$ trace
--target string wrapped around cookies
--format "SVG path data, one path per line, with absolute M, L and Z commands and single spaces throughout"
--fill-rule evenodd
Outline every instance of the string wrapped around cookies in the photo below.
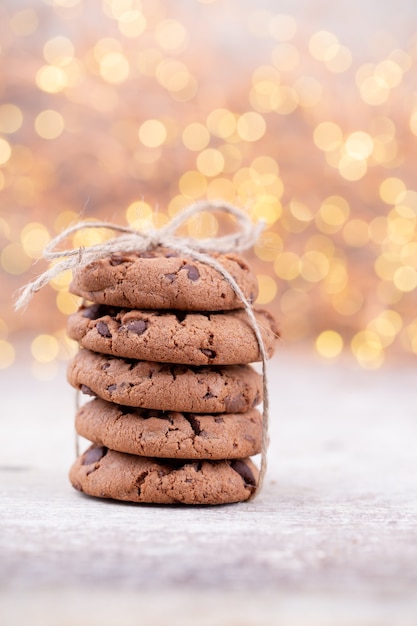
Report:
M 270 313 L 252 308 L 257 291 L 256 278 L 243 258 L 237 254 L 253 246 L 263 228 L 262 224 L 254 225 L 243 211 L 224 202 L 197 202 L 178 214 L 162 229 L 142 231 L 105 222 L 80 222 L 68 228 L 47 246 L 43 257 L 55 264 L 21 290 L 15 308 L 24 308 L 34 294 L 62 271 L 73 269 L 72 292 L 84 298 L 85 303 L 68 319 L 68 335 L 79 343 L 80 350 L 68 367 L 68 381 L 78 390 L 94 398 L 77 410 L 76 431 L 92 442 L 92 446 L 75 461 L 69 476 L 74 487 L 92 496 L 156 503 L 219 504 L 249 500 L 261 489 L 267 466 L 269 403 L 266 361 L 272 355 L 278 330 Z M 203 210 L 233 217 L 237 232 L 207 239 L 178 236 L 178 229 Z M 63 250 L 57 248 L 70 236 L 82 228 L 108 228 L 120 234 L 106 242 L 88 247 Z M 251 458 L 259 452 L 261 456 L 259 473 Z M 257 361 L 262 363 L 261 376 L 249 364 Z M 256 407 L 263 402 L 262 416 Z

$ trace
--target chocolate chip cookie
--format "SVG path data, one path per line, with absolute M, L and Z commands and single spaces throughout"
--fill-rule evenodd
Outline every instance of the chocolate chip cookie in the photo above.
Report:
M 262 378 L 250 365 L 238 365 L 201 367 L 132 360 L 98 354 L 82 348 L 69 364 L 68 371 L 68 379 L 71 384 L 85 393 L 119 404 L 137 407 L 181 412 L 212 413 L 238 413 L 247 411 L 262 400 Z
M 217 364 L 223 365 L 234 364 L 244 364 L 260 360 L 259 348 L 256 338 L 245 311 L 215 312 L 144 311 L 120 309 L 97 304 L 82 307 L 68 318 L 67 330 L 70 337 L 80 343 L 83 347 L 96 352 L 135 359 L 182 364 L 198 365 Z M 260 310 L 254 312 L 261 331 L 268 356 L 272 356 L 278 332 L 274 319 L 267 311 Z
M 142 503 L 169 504 L 219 505 L 247 500 L 256 488 L 258 475 L 258 470 L 249 459 L 225 460 L 220 461 L 160 460 L 126 454 L 114 451 L 102 446 L 93 445 L 77 459 L 70 471 L 70 479 L 73 486 L 80 491 L 92 496 Z
M 141 309 L 169 309 L 207 311 L 243 308 L 242 302 L 231 286 L 217 270 L 201 262 L 179 255 L 165 248 L 159 247 L 151 251 L 136 253 L 116 254 L 94 262 L 75 271 L 70 288 L 71 292 L 93 302 L 121 307 Z M 253 302 L 257 295 L 257 284 L 256 277 L 242 258 L 234 254 L 218 255 L 212 257 L 227 270 L 237 282 L 247 299 Z
M 76 417 L 76 429 L 78 434 L 95 443 L 118 451 L 136 455 L 162 458 L 189 459 L 205 459 L 212 460 L 241 458 L 257 454 L 261 451 L 262 428 L 262 418 L 260 412 L 253 408 L 244 413 L 210 415 L 141 409 L 117 405 L 97 398 L 87 403 L 78 410 Z

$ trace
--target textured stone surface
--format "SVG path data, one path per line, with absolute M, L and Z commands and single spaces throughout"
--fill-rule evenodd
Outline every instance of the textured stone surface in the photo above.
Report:
M 2 399 L 0 453 L 0 603 L 3 626 L 31 623 L 36 626 L 69 625 L 197 624 L 319 626 L 386 626 L 415 624 L 417 576 L 417 458 L 415 447 L 417 432 L 417 391 L 414 366 L 389 367 L 377 372 L 363 372 L 350 363 L 326 364 L 281 352 L 270 364 L 272 417 L 268 475 L 263 492 L 249 503 L 210 508 L 156 507 L 90 499 L 72 490 L 66 475 L 74 457 L 73 434 L 73 392 L 66 383 L 64 370 L 53 382 L 34 382 L 27 367 L 21 363 L 1 375 Z

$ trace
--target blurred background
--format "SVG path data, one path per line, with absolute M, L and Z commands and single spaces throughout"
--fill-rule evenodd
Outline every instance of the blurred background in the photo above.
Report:
M 375 369 L 387 363 L 415 359 L 417 352 L 417 145 L 417 6 L 414 0 L 398 0 L 394 3 L 314 0 L 2 0 L 0 11 L 0 274 L 0 368 L 10 367 L 20 353 L 30 357 L 36 378 L 53 378 L 60 360 L 68 359 L 74 348 L 65 336 L 65 317 L 79 306 L 77 298 L 67 292 L 71 275 L 63 274 L 35 296 L 25 314 L 13 312 L 14 291 L 47 267 L 43 260 L 35 263 L 49 239 L 79 219 L 104 219 L 141 228 L 162 225 L 184 207 L 198 199 L 224 199 L 243 208 L 255 220 L 261 218 L 268 224 L 257 246 L 248 255 L 259 277 L 260 292 L 257 304 L 271 310 L 279 321 L 285 346 L 310 352 L 332 361 L 348 353 L 364 368 Z M 215 218 L 206 214 L 188 226 L 193 236 L 214 236 L 220 227 Z M 99 228 L 75 234 L 68 246 L 90 245 L 104 240 L 113 234 Z

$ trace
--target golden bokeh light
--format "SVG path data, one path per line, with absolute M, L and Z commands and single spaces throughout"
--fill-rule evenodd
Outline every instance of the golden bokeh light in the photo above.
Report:
M 365 220 L 358 218 L 352 219 L 347 222 L 343 229 L 343 237 L 345 241 L 349 246 L 354 248 L 358 247 L 359 248 L 367 245 L 370 239 L 368 223 Z
M 36 75 L 36 84 L 42 91 L 53 94 L 59 93 L 61 91 L 67 86 L 67 79 L 65 71 L 61 68 L 53 65 L 43 65 L 38 71 Z
M 379 190 L 380 196 L 382 200 L 388 204 L 392 204 L 396 203 L 399 198 L 405 191 L 406 187 L 403 181 L 396 177 L 390 177 L 383 180 L 380 185 Z
M 385 357 L 384 348 L 379 335 L 375 331 L 369 330 L 363 330 L 355 334 L 351 342 L 351 348 L 360 365 L 366 369 L 376 369 L 383 364 Z
M 274 278 L 269 275 L 259 274 L 258 277 L 258 295 L 256 301 L 256 305 L 265 305 L 273 301 L 277 293 L 277 286 Z
M 151 119 L 145 121 L 140 127 L 138 132 L 139 138 L 142 144 L 146 146 L 151 148 L 155 148 L 161 146 L 165 142 L 167 135 L 167 131 L 164 123 L 159 120 L 155 119 Z
M 295 253 L 288 251 L 284 251 L 278 255 L 274 263 L 274 270 L 276 275 L 280 278 L 288 281 L 294 279 L 299 276 L 300 272 L 300 261 L 299 257 Z
M 340 355 L 343 349 L 344 342 L 342 337 L 337 331 L 331 330 L 325 330 L 318 335 L 315 342 L 315 346 L 318 353 L 325 358 L 332 359 Z
M 352 159 L 357 160 L 362 160 L 368 158 L 371 154 L 373 150 L 373 141 L 371 137 L 366 133 L 362 131 L 356 131 L 348 136 L 345 143 L 345 151 Z
M 247 112 L 240 116 L 237 122 L 237 132 L 240 138 L 248 142 L 254 142 L 259 140 L 266 133 L 266 124 L 264 118 L 259 114 L 255 112 Z
M 250 210 L 251 215 L 254 221 L 262 221 L 268 225 L 272 225 L 280 218 L 282 211 L 282 207 L 278 198 L 274 195 L 269 194 L 265 194 L 257 197 L 257 198 Z
M 46 334 L 41 334 L 34 338 L 31 344 L 31 349 L 32 355 L 37 362 L 42 363 L 48 363 L 54 361 L 58 357 L 59 349 L 59 343 L 56 338 L 52 335 Z
M 319 251 L 312 250 L 307 252 L 300 258 L 300 275 L 307 281 L 311 283 L 319 282 L 325 278 L 329 271 L 329 261 L 325 254 Z
M 184 26 L 177 19 L 166 19 L 158 23 L 155 30 L 155 38 L 159 46 L 166 52 L 180 52 L 186 47 L 188 40 L 188 33 Z
M 22 126 L 23 120 L 23 115 L 21 109 L 15 105 L 8 103 L 0 105 L 0 133 L 14 133 Z
M 195 151 L 200 151 L 207 147 L 210 141 L 210 134 L 206 126 L 197 122 L 195 122 L 188 125 L 184 130 L 182 134 L 182 139 L 185 147 L 190 150 Z
M 11 147 L 7 140 L 0 138 L 0 165 L 2 165 L 6 163 L 10 158 L 12 151 Z
M 341 146 L 343 141 L 343 133 L 339 126 L 335 122 L 325 121 L 317 125 L 314 130 L 314 134 L 313 136 L 315 145 L 320 149 L 327 152 L 330 152 L 335 150 Z
M 216 176 L 221 173 L 224 167 L 225 160 L 221 152 L 214 148 L 207 148 L 198 154 L 196 162 L 198 170 L 204 175 L 210 177 Z
M 53 278 L 49 283 L 52 288 L 53 289 L 59 292 L 63 292 L 67 291 L 69 286 L 72 279 L 72 274 L 71 270 L 66 270 L 61 273 Z
M 327 70 L 336 73 L 346 72 L 351 66 L 353 58 L 350 50 L 345 46 L 337 43 L 327 47 L 322 59 Z
M 28 37 L 37 30 L 39 23 L 39 17 L 35 10 L 31 9 L 23 9 L 13 14 L 10 19 L 9 24 L 12 31 L 18 36 L 24 37 Z
M 337 37 L 335 34 L 325 30 L 321 30 L 313 34 L 310 39 L 308 44 L 310 53 L 312 57 L 320 61 L 324 61 L 332 54 L 332 50 L 340 44 Z
M 230 111 L 226 109 L 215 109 L 207 116 L 207 129 L 214 135 L 221 138 L 226 139 L 232 136 L 236 129 L 236 116 Z
M 74 46 L 71 40 L 63 36 L 57 36 L 48 40 L 43 47 L 43 54 L 45 61 L 52 65 L 59 66 L 64 66 L 70 63 L 74 56 Z
M 286 41 L 291 40 L 295 36 L 297 29 L 297 24 L 295 19 L 292 15 L 284 14 L 275 14 L 269 21 L 269 30 L 272 36 L 279 41 Z
M 26 254 L 33 259 L 37 259 L 41 256 L 44 249 L 50 240 L 50 234 L 44 225 L 40 223 L 29 223 L 21 230 L 21 243 Z
M 315 217 L 317 228 L 324 233 L 334 233 L 341 229 L 348 219 L 350 212 L 350 207 L 346 200 L 340 196 L 330 196 L 323 201 Z
M 146 232 L 153 226 L 153 212 L 149 204 L 144 201 L 138 200 L 134 200 L 127 208 L 125 214 L 127 223 L 134 228 Z
M 59 291 L 56 296 L 56 304 L 57 308 L 62 314 L 66 316 L 76 312 L 80 305 L 80 299 L 66 291 Z
M 35 131 L 41 138 L 51 140 L 56 139 L 64 132 L 65 126 L 65 122 L 61 114 L 54 110 L 44 110 L 39 113 L 34 122 Z
M 113 52 L 108 52 L 101 57 L 100 62 L 100 74 L 105 81 L 114 84 L 119 84 L 123 82 L 128 78 L 130 70 L 129 63 L 125 56 L 120 52 L 115 51 Z
M 208 212 L 203 212 L 191 218 L 187 226 L 189 235 L 194 238 L 208 238 L 215 237 L 218 232 L 219 228 L 217 219 L 214 215 Z
M 289 72 L 295 70 L 300 61 L 300 53 L 298 49 L 294 44 L 288 43 L 281 43 L 273 49 L 271 58 L 273 66 L 280 72 Z
M 222 199 L 241 206 L 254 222 L 263 221 L 264 230 L 249 256 L 261 284 L 257 302 L 277 314 L 285 343 L 299 342 L 328 360 L 350 351 L 361 367 L 379 368 L 393 355 L 417 356 L 417 188 L 415 182 L 417 103 L 413 80 L 417 63 L 415 37 L 376 34 L 377 24 L 362 24 L 356 35 L 348 24 L 343 28 L 312 0 L 310 21 L 296 6 L 281 11 L 267 2 L 227 6 L 216 0 L 198 0 L 192 10 L 182 10 L 178 4 L 137 0 L 102 0 L 91 5 L 83 0 L 44 0 L 29 6 L 5 0 L 0 7 L 5 36 L 1 44 L 2 98 L 0 105 L 0 241 L 0 267 L 7 294 L 38 273 L 34 262 L 52 237 L 80 219 L 109 220 L 141 230 L 160 227 L 193 201 Z M 0 322 L 2 356 L 0 367 L 9 367 L 16 359 L 14 334 L 31 324 L 34 377 L 47 381 L 56 374 L 56 359 L 67 358 L 72 349 L 64 337 L 65 316 L 76 310 L 80 300 L 67 292 L 72 273 L 66 271 L 38 296 L 30 319 L 10 314 L 10 298 L 5 298 Z M 184 227 L 184 234 L 202 238 L 228 232 L 232 224 L 206 213 Z M 116 233 L 99 227 L 81 231 L 62 243 L 62 247 L 95 245 L 111 238 Z M 391 27 L 405 30 L 405 18 L 399 17 Z
M 6 273 L 13 275 L 19 275 L 24 273 L 28 270 L 32 263 L 29 256 L 25 252 L 22 244 L 17 242 L 15 243 L 10 243 L 3 248 L 0 258 L 1 266 Z
M 122 35 L 128 38 L 135 38 L 140 36 L 145 31 L 146 27 L 146 18 L 140 10 L 134 9 L 124 11 L 118 18 L 118 27 Z

